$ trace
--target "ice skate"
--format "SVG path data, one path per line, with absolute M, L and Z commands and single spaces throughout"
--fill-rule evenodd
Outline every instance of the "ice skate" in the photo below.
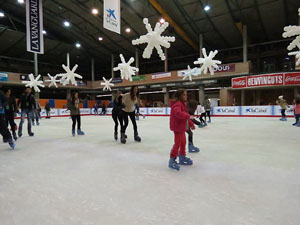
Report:
M 193 161 L 189 158 L 185 157 L 187 156 L 181 155 L 183 156 L 179 156 L 179 164 L 184 165 L 193 165 Z
M 84 135 L 86 134 L 82 131 L 80 130 L 82 129 L 78 129 L 77 132 L 78 135 Z
M 75 129 L 72 129 L 72 136 L 75 136 Z
M 200 149 L 196 147 L 191 143 L 189 143 L 188 147 L 188 151 L 191 153 L 199 152 L 200 150 Z
M 123 133 L 121 133 L 121 143 L 124 144 L 126 143 L 126 137 L 124 136 L 127 136 Z
M 9 145 L 11 148 L 12 149 L 16 148 L 15 147 L 15 144 L 14 144 L 12 139 L 8 140 Z
M 174 169 L 179 171 L 180 169 L 180 165 L 176 162 L 176 158 L 170 158 L 169 162 L 169 166 L 168 164 L 169 168 Z
M 138 133 L 135 133 L 134 136 L 134 140 L 137 142 L 141 142 L 141 139 L 138 135 Z
M 118 140 L 118 132 L 115 132 L 114 135 L 115 142 L 116 141 Z

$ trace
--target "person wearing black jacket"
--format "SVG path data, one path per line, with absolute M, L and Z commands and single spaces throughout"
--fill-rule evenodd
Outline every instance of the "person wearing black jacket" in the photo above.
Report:
M 6 98 L 3 92 L 0 89 L 0 133 L 3 137 L 4 142 L 8 142 L 11 148 L 14 149 L 15 145 L 13 142 L 12 137 L 7 127 L 7 124 L 5 118 L 5 110 L 6 106 L 5 101 L 6 103 Z
M 120 90 L 119 92 L 118 90 L 113 101 L 112 119 L 113 119 L 115 124 L 114 129 L 114 138 L 117 142 L 118 138 L 118 123 L 120 123 L 120 127 L 122 127 L 121 110 L 122 112 L 122 98 Z
M 45 106 L 46 114 L 46 119 L 50 119 L 50 112 L 51 110 L 49 102 L 47 102 Z
M 15 97 L 11 95 L 11 89 L 9 88 L 5 90 L 6 103 L 5 112 L 5 117 L 7 124 L 7 128 L 9 123 L 13 136 L 13 137 L 15 141 L 17 140 L 16 129 L 17 131 L 17 126 L 14 120 L 15 112 L 16 114 L 18 110 Z
M 18 136 L 20 137 L 22 136 L 22 132 L 23 124 L 25 120 L 25 116 L 27 115 L 28 124 L 28 128 L 27 126 L 29 136 L 34 136 L 34 134 L 31 130 L 31 123 L 33 115 L 33 111 L 36 107 L 35 104 L 35 99 L 31 91 L 31 88 L 28 87 L 25 89 L 25 93 L 22 94 L 19 100 L 18 105 L 20 109 L 21 107 L 21 120 L 19 125 Z

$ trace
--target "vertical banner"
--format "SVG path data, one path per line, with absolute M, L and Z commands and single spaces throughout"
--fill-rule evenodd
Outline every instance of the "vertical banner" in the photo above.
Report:
M 43 31 L 43 21 L 42 4 L 42 0 L 26 0 L 26 27 L 27 47 L 27 51 L 35 53 L 44 54 L 44 50 Z
M 121 26 L 120 13 L 121 15 L 120 6 L 120 0 L 104 0 L 104 4 L 103 11 L 104 9 L 103 16 L 104 14 L 103 24 L 104 28 L 117 33 L 120 34 Z

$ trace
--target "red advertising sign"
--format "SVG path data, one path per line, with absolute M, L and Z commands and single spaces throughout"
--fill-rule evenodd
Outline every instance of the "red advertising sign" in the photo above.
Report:
M 247 77 L 247 87 L 254 87 L 269 86 L 273 86 L 284 85 L 284 74 L 271 74 L 267 75 L 251 76 Z
M 237 78 L 232 78 L 232 88 L 246 88 L 247 77 L 239 77 Z
M 300 73 L 286 73 L 285 76 L 285 85 L 299 85 L 300 83 Z

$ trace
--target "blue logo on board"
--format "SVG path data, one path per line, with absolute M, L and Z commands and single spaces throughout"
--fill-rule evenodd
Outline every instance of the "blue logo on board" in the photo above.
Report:
M 109 18 L 112 17 L 116 20 L 117 20 L 115 14 L 115 10 L 109 9 L 107 10 L 106 11 L 110 14 L 107 15 Z

